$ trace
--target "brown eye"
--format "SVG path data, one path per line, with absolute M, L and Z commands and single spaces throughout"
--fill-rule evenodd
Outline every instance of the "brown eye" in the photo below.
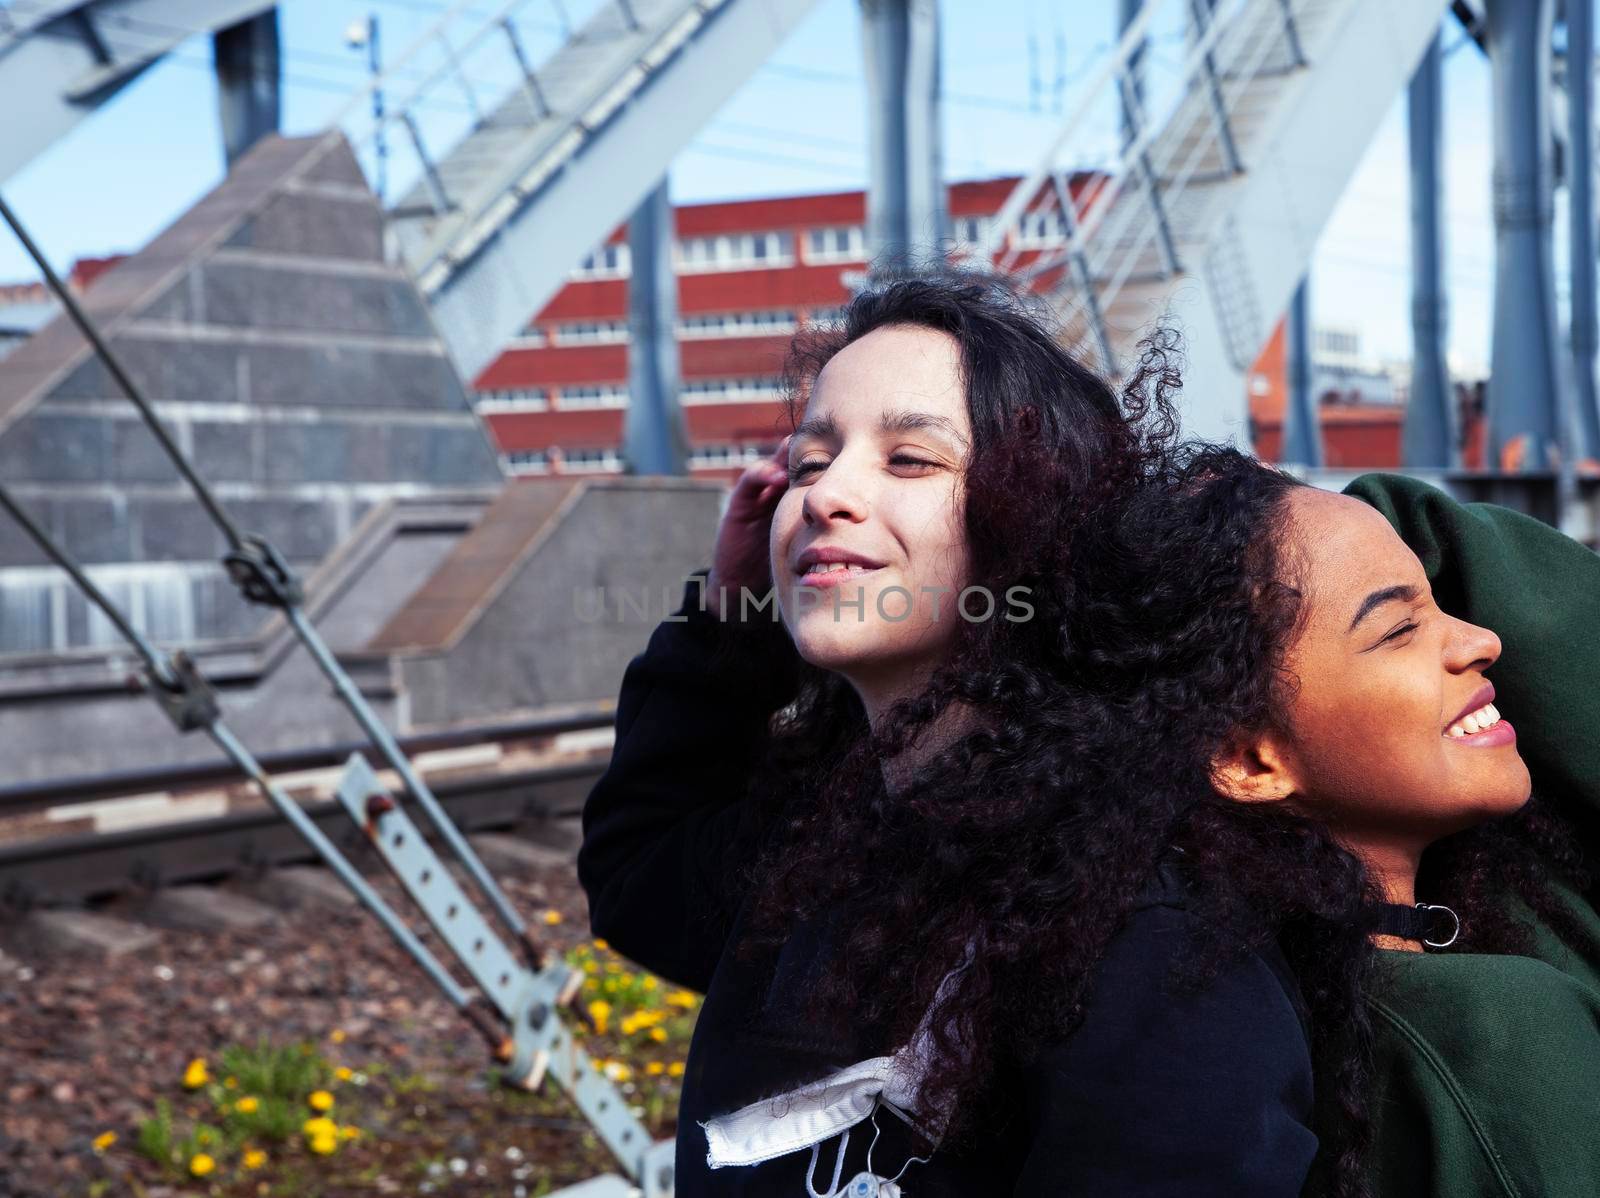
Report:
M 937 463 L 932 462 L 902 454 L 895 454 L 890 459 L 890 465 L 904 465 L 928 467 L 935 467 Z
M 798 479 L 816 470 L 823 468 L 827 463 L 815 459 L 798 463 L 787 470 L 790 480 Z

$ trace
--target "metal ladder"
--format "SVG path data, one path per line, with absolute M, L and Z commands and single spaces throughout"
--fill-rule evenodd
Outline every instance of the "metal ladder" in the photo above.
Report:
M 474 378 L 560 287 L 581 257 L 604 240 L 663 176 L 672 158 L 815 5 L 815 0 L 605 0 L 577 27 L 561 0 L 504 0 L 484 13 L 461 0 L 348 101 L 331 124 L 344 131 L 363 160 L 385 146 L 398 172 L 416 179 L 388 205 L 389 245 L 415 275 L 464 379 Z M 554 22 L 565 38 L 548 58 L 537 62 L 529 48 Z M 380 116 L 371 101 L 380 89 L 385 97 Z

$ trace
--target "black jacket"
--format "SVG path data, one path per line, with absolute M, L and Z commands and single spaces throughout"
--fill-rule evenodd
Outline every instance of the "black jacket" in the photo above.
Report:
M 827 936 L 817 927 L 799 925 L 774 962 L 745 964 L 724 950 L 738 930 L 746 896 L 736 891 L 734 845 L 749 805 L 741 803 L 771 715 L 795 693 L 794 651 L 780 625 L 724 623 L 700 611 L 691 581 L 682 605 L 627 668 L 618 705 L 613 760 L 586 802 L 577 872 L 590 902 L 592 931 L 647 970 L 706 995 L 691 1044 L 678 1113 L 677 1196 L 804 1196 L 809 1149 L 748 1167 L 707 1168 L 705 1134 L 697 1123 L 899 1046 L 878 1043 L 862 1028 L 850 1044 L 823 1036 L 807 1016 L 807 978 L 825 959 Z M 1299 1194 L 1317 1147 L 1312 1121 L 1312 1077 L 1302 1002 L 1287 963 L 1275 949 L 1240 960 L 1197 997 L 1177 998 L 1163 991 L 1167 970 L 1194 927 L 1176 871 L 1163 865 L 1099 966 L 1082 1025 L 1076 1034 L 1050 1045 L 1006 1087 L 1013 1101 L 995 1106 L 991 1133 L 965 1152 L 947 1145 L 899 1178 L 906 1198 L 1006 1195 L 1273 1198 Z M 914 1146 L 898 1119 L 882 1113 L 873 1171 L 893 1177 Z M 863 1168 L 872 1127 L 864 1122 L 850 1134 L 844 1180 Z M 822 1193 L 832 1174 L 837 1138 L 822 1145 L 814 1181 Z

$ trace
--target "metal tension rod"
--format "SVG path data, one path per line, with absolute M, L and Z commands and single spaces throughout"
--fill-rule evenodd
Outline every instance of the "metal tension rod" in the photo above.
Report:
M 281 790 L 223 720 L 212 688 L 186 653 L 167 654 L 149 642 L 73 560 L 0 485 L 0 503 L 36 545 L 69 575 L 91 603 L 101 610 L 141 657 L 147 677 L 147 689 L 180 733 L 203 730 L 259 788 L 274 806 L 421 967 L 444 994 L 495 1049 L 502 1043 L 503 1034 L 473 996 L 463 988 L 296 802 Z
M 49 287 L 138 412 L 231 546 L 223 561 L 230 577 L 248 601 L 282 610 L 289 624 L 359 724 L 422 807 L 435 829 L 463 864 L 504 925 L 520 941 L 533 964 L 541 967 L 547 956 L 546 949 L 465 840 L 302 610 L 303 590 L 285 560 L 264 538 L 243 533 L 209 490 L 164 427 L 153 408 L 71 292 L 58 277 L 15 213 L 0 195 L 0 214 L 43 274 Z

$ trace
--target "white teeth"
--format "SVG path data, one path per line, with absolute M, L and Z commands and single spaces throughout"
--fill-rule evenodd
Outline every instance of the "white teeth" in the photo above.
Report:
M 814 563 L 806 569 L 805 574 L 811 575 L 840 572 L 855 573 L 863 573 L 872 568 L 853 563 L 833 562 Z
M 1501 718 L 1500 713 L 1491 703 L 1463 717 L 1448 727 L 1447 734 L 1453 738 L 1459 738 L 1485 730 L 1499 722 Z

